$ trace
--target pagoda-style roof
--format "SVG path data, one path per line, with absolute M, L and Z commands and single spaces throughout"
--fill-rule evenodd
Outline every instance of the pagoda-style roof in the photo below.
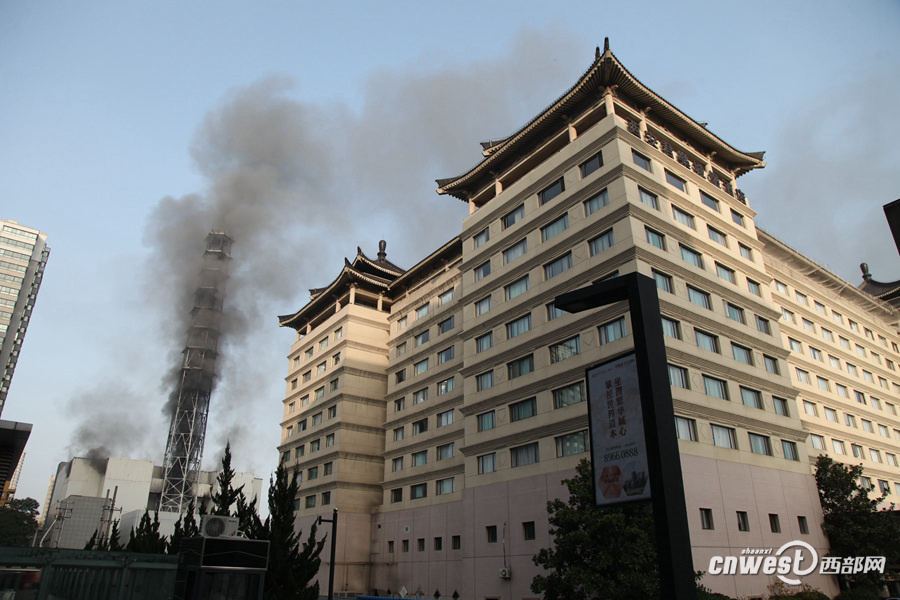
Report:
M 386 242 L 382 240 L 379 244 L 377 259 L 373 260 L 366 256 L 358 246 L 356 256 L 352 262 L 345 258 L 343 267 L 339 274 L 328 286 L 310 289 L 310 302 L 294 314 L 278 316 L 280 326 L 301 329 L 324 310 L 333 305 L 348 293 L 350 287 L 354 285 L 375 295 L 380 295 L 387 291 L 391 283 L 406 271 L 386 259 Z
M 627 99 L 640 110 L 649 110 L 653 120 L 692 145 L 695 149 L 708 155 L 714 153 L 717 161 L 734 171 L 735 177 L 764 165 L 763 158 L 764 152 L 745 152 L 735 149 L 706 128 L 706 123 L 697 122 L 643 84 L 628 71 L 610 50 L 607 38 L 602 55 L 597 48 L 595 60 L 573 87 L 518 131 L 505 139 L 482 142 L 484 160 L 468 171 L 456 177 L 437 180 L 439 194 L 447 194 L 466 201 L 473 195 L 493 181 L 497 173 L 503 173 L 515 164 L 520 158 L 536 148 L 551 135 L 565 128 L 573 116 L 589 110 L 607 89 L 613 90 L 618 97 Z
M 858 290 L 889 303 L 900 309 L 900 280 L 892 282 L 882 282 L 874 280 L 870 272 L 866 263 L 861 263 L 860 268 L 863 275 L 863 283 L 858 286 Z

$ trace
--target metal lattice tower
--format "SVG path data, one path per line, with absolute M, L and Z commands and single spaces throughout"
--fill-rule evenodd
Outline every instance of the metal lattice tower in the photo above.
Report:
M 171 422 L 164 462 L 164 479 L 160 507 L 162 512 L 183 512 L 194 497 L 201 465 L 211 391 L 213 386 L 224 297 L 232 239 L 224 232 L 211 232 L 206 239 L 207 247 L 204 254 L 199 286 L 196 292 L 194 306 L 178 384 L 177 399 Z

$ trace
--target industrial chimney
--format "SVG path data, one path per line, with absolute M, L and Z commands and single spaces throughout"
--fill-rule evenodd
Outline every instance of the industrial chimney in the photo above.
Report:
M 216 374 L 215 367 L 222 315 L 224 292 L 233 240 L 224 232 L 213 231 L 206 238 L 207 247 L 204 254 L 199 286 L 197 290 L 178 383 L 177 397 L 170 427 L 164 462 L 164 479 L 160 507 L 162 512 L 183 512 L 195 495 L 201 465 L 211 392 Z

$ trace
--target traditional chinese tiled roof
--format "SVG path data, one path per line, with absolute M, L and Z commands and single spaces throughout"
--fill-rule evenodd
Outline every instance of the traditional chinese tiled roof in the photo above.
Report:
M 447 194 L 465 200 L 494 179 L 493 173 L 502 173 L 511 166 L 523 155 L 538 145 L 550 135 L 565 127 L 571 117 L 588 109 L 601 95 L 606 88 L 613 88 L 617 96 L 630 99 L 635 106 L 649 108 L 653 120 L 706 154 L 714 153 L 718 161 L 732 169 L 737 177 L 764 164 L 762 160 L 764 152 L 743 152 L 732 147 L 706 128 L 706 124 L 697 122 L 641 83 L 628 71 L 609 49 L 607 40 L 602 55 L 598 49 L 593 63 L 574 86 L 517 132 L 507 138 L 482 143 L 484 160 L 468 171 L 456 177 L 437 180 L 439 194 Z
M 892 282 L 882 282 L 874 280 L 870 272 L 866 263 L 861 263 L 860 267 L 863 275 L 863 283 L 858 286 L 859 290 L 865 293 L 887 302 L 900 309 L 900 280 Z
M 377 293 L 386 292 L 393 281 L 406 272 L 386 259 L 386 242 L 380 241 L 378 257 L 375 261 L 367 257 L 358 246 L 357 254 L 352 264 L 348 259 L 344 258 L 344 266 L 339 274 L 328 286 L 310 289 L 310 302 L 294 314 L 278 316 L 279 326 L 297 328 L 303 327 L 306 323 L 346 294 L 351 284 L 355 284 L 364 289 Z

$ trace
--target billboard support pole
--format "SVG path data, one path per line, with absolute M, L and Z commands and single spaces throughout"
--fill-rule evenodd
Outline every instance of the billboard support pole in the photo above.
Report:
M 554 303 L 557 308 L 574 313 L 626 300 L 630 313 L 645 435 L 653 514 L 659 566 L 661 598 L 676 600 L 695 600 L 696 590 L 682 474 L 677 438 L 657 289 L 653 279 L 638 273 L 632 273 L 557 296 Z

